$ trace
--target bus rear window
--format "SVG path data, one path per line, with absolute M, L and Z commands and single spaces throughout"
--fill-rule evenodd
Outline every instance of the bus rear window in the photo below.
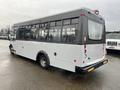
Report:
M 88 20 L 88 31 L 89 39 L 96 40 L 101 40 L 102 38 L 103 29 L 103 25 L 97 22 L 90 20 Z

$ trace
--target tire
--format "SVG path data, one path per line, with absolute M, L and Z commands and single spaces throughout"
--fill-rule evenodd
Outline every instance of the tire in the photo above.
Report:
M 10 52 L 13 56 L 14 54 L 12 51 L 13 47 L 11 46 L 9 48 L 10 50 Z
M 47 57 L 44 55 L 40 55 L 38 59 L 38 61 L 41 67 L 45 69 L 48 69 L 49 65 L 49 61 Z

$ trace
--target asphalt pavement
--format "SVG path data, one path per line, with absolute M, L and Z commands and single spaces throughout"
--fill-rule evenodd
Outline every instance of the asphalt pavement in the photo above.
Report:
M 108 53 L 107 57 L 109 60 L 108 64 L 104 65 L 97 69 L 93 72 L 84 75 L 80 74 L 76 74 L 63 70 L 51 67 L 49 70 L 45 70 L 40 67 L 37 63 L 31 60 L 15 55 L 11 55 L 9 52 L 9 47 L 8 49 L 9 43 L 9 41 L 5 40 L 0 40 L 0 90 L 120 90 L 120 53 L 118 52 L 109 52 L 109 55 Z

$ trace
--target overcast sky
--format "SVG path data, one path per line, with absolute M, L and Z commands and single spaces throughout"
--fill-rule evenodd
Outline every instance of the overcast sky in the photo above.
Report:
M 93 9 L 97 9 L 99 10 L 101 15 L 105 18 L 106 22 L 107 31 L 114 30 L 120 30 L 120 0 L 99 0 L 101 1 L 95 0 L 0 0 L 0 28 L 5 27 L 7 25 L 11 25 L 15 23 L 22 22 L 28 20 L 34 19 L 47 16 L 52 15 L 63 12 L 72 10 L 77 9 L 84 7 L 85 7 L 95 10 Z

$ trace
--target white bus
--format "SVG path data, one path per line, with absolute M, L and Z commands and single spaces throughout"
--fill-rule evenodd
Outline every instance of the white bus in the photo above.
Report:
M 120 50 L 120 32 L 110 32 L 106 34 L 106 49 L 109 50 Z
M 99 15 L 98 16 L 98 11 L 94 11 L 87 9 L 78 9 L 80 10 L 76 10 L 48 17 L 38 19 L 20 23 L 14 24 L 13 27 L 16 32 L 16 40 L 11 40 L 10 42 L 10 46 L 9 46 L 11 54 L 16 54 L 21 56 L 29 58 L 38 62 L 42 68 L 47 68 L 51 66 L 59 68 L 73 72 L 90 72 L 103 65 L 107 63 L 108 61 L 105 57 L 105 22 L 103 18 Z

